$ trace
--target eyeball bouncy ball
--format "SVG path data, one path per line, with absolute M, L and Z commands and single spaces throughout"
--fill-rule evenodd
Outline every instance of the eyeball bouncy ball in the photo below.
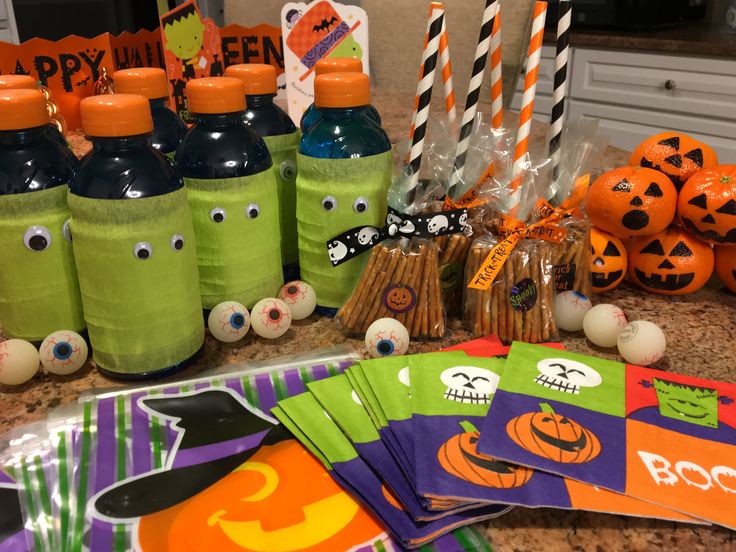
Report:
M 399 356 L 404 354 L 408 349 L 410 341 L 409 333 L 406 327 L 400 322 L 392 318 L 381 318 L 372 323 L 368 328 L 365 335 L 365 344 L 371 357 L 376 358 L 388 356 Z
M 86 361 L 88 356 L 88 348 L 87 344 L 82 336 L 75 332 L 66 330 L 55 332 L 44 339 L 39 350 L 40 361 L 45 371 L 59 375 L 66 375 L 74 373 L 82 367 Z
M 554 317 L 559 328 L 566 331 L 580 331 L 583 327 L 583 320 L 587 312 L 592 308 L 592 304 L 589 298 L 585 295 L 576 291 L 565 291 L 555 296 L 554 304 Z
M 317 302 L 316 294 L 312 286 L 302 281 L 297 280 L 288 283 L 283 286 L 278 293 L 278 297 L 288 305 L 292 315 L 293 320 L 302 320 L 307 318 L 315 309 Z
M 275 339 L 281 336 L 287 332 L 291 325 L 292 315 L 288 306 L 285 302 L 277 298 L 266 298 L 256 303 L 251 311 L 251 324 L 255 333 L 261 337 L 268 339 Z
M 246 308 L 240 303 L 233 301 L 227 301 L 218 304 L 210 311 L 207 322 L 209 330 L 213 337 L 219 341 L 229 343 L 235 342 L 243 338 L 248 332 L 250 328 L 250 316 Z
M 586 336 L 593 344 L 602 347 L 615 347 L 618 336 L 627 324 L 628 320 L 623 310 L 616 306 L 611 304 L 599 304 L 590 309 L 583 320 L 583 329 Z

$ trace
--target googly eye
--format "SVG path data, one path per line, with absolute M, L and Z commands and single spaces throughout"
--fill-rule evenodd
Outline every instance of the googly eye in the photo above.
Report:
M 141 260 L 145 260 L 149 259 L 152 255 L 153 247 L 149 242 L 138 242 L 134 247 L 134 255 L 137 259 Z
M 246 214 L 248 218 L 254 219 L 258 217 L 260 213 L 260 208 L 258 204 L 256 203 L 252 203 L 247 206 L 246 210 Z
M 29 227 L 25 232 L 23 238 L 24 244 L 29 251 L 38 252 L 46 250 L 51 244 L 52 240 L 50 231 L 45 226 L 34 226 Z
M 68 218 L 64 223 L 62 227 L 62 235 L 64 239 L 68 242 L 72 242 L 72 237 L 70 220 Z
M 369 354 L 374 358 L 395 355 L 402 355 L 407 351 L 410 339 L 408 331 L 401 323 L 394 319 L 388 318 L 382 318 L 371 324 L 365 334 L 365 343 Z
M 173 251 L 179 251 L 184 248 L 185 241 L 183 236 L 179 234 L 173 234 L 170 240 L 170 246 Z
M 226 213 L 224 209 L 220 208 L 213 208 L 209 214 L 211 220 L 216 223 L 222 223 L 226 218 Z
M 369 206 L 369 202 L 366 198 L 361 196 L 356 199 L 353 204 L 353 210 L 357 213 L 363 213 L 367 211 Z
M 337 206 L 337 200 L 332 196 L 325 196 L 322 200 L 322 206 L 326 211 L 330 211 L 334 210 Z
M 293 160 L 287 159 L 280 164 L 279 171 L 282 179 L 286 180 L 290 180 L 295 178 L 296 174 L 296 166 Z

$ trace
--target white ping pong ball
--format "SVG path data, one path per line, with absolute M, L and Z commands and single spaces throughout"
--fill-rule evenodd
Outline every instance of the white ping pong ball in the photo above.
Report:
M 622 309 L 612 304 L 599 304 L 590 309 L 585 316 L 583 323 L 583 329 L 586 336 L 593 344 L 602 347 L 612 347 L 616 346 L 618 337 L 620 333 L 628 323 L 626 316 Z
M 557 324 L 560 329 L 573 332 L 583 329 L 583 319 L 592 306 L 590 299 L 585 295 L 576 291 L 565 291 L 555 296 L 554 305 L 554 317 Z
M 627 324 L 618 336 L 617 343 L 619 352 L 627 363 L 642 366 L 649 366 L 663 357 L 666 347 L 666 338 L 662 330 L 654 323 L 643 320 L 638 320 Z
M 7 385 L 19 385 L 27 382 L 36 374 L 39 368 L 40 362 L 38 351 L 30 342 L 18 339 L 10 339 L 0 343 L 0 383 Z

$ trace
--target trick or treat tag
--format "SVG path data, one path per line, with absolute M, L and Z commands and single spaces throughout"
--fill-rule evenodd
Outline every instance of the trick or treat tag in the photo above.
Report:
M 564 351 L 555 351 L 519 342 L 512 346 L 477 444 L 478 452 L 617 492 L 730 528 L 736 527 L 736 511 L 733 507 L 736 490 L 736 385 L 654 370 Z M 591 505 L 590 496 L 583 501 Z
M 223 76 L 224 66 L 219 28 L 211 18 L 202 18 L 194 0 L 189 0 L 164 15 L 160 18 L 166 69 L 169 81 L 172 106 L 184 119 L 188 121 L 184 93 L 187 81 L 196 78 L 215 76 Z
M 289 2 L 284 5 L 281 12 L 281 23 L 284 47 L 284 60 L 289 114 L 296 124 L 300 122 L 303 112 L 313 101 L 314 65 L 324 57 L 352 57 L 361 59 L 364 73 L 369 74 L 368 41 L 368 17 L 364 10 L 356 6 L 349 6 L 326 0 L 318 0 L 308 4 Z

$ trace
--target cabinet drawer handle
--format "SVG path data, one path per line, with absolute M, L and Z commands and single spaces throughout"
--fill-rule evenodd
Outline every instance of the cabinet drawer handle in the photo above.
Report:
M 668 79 L 664 84 L 664 85 L 667 90 L 671 90 L 676 88 L 676 83 L 674 80 L 670 79 Z

